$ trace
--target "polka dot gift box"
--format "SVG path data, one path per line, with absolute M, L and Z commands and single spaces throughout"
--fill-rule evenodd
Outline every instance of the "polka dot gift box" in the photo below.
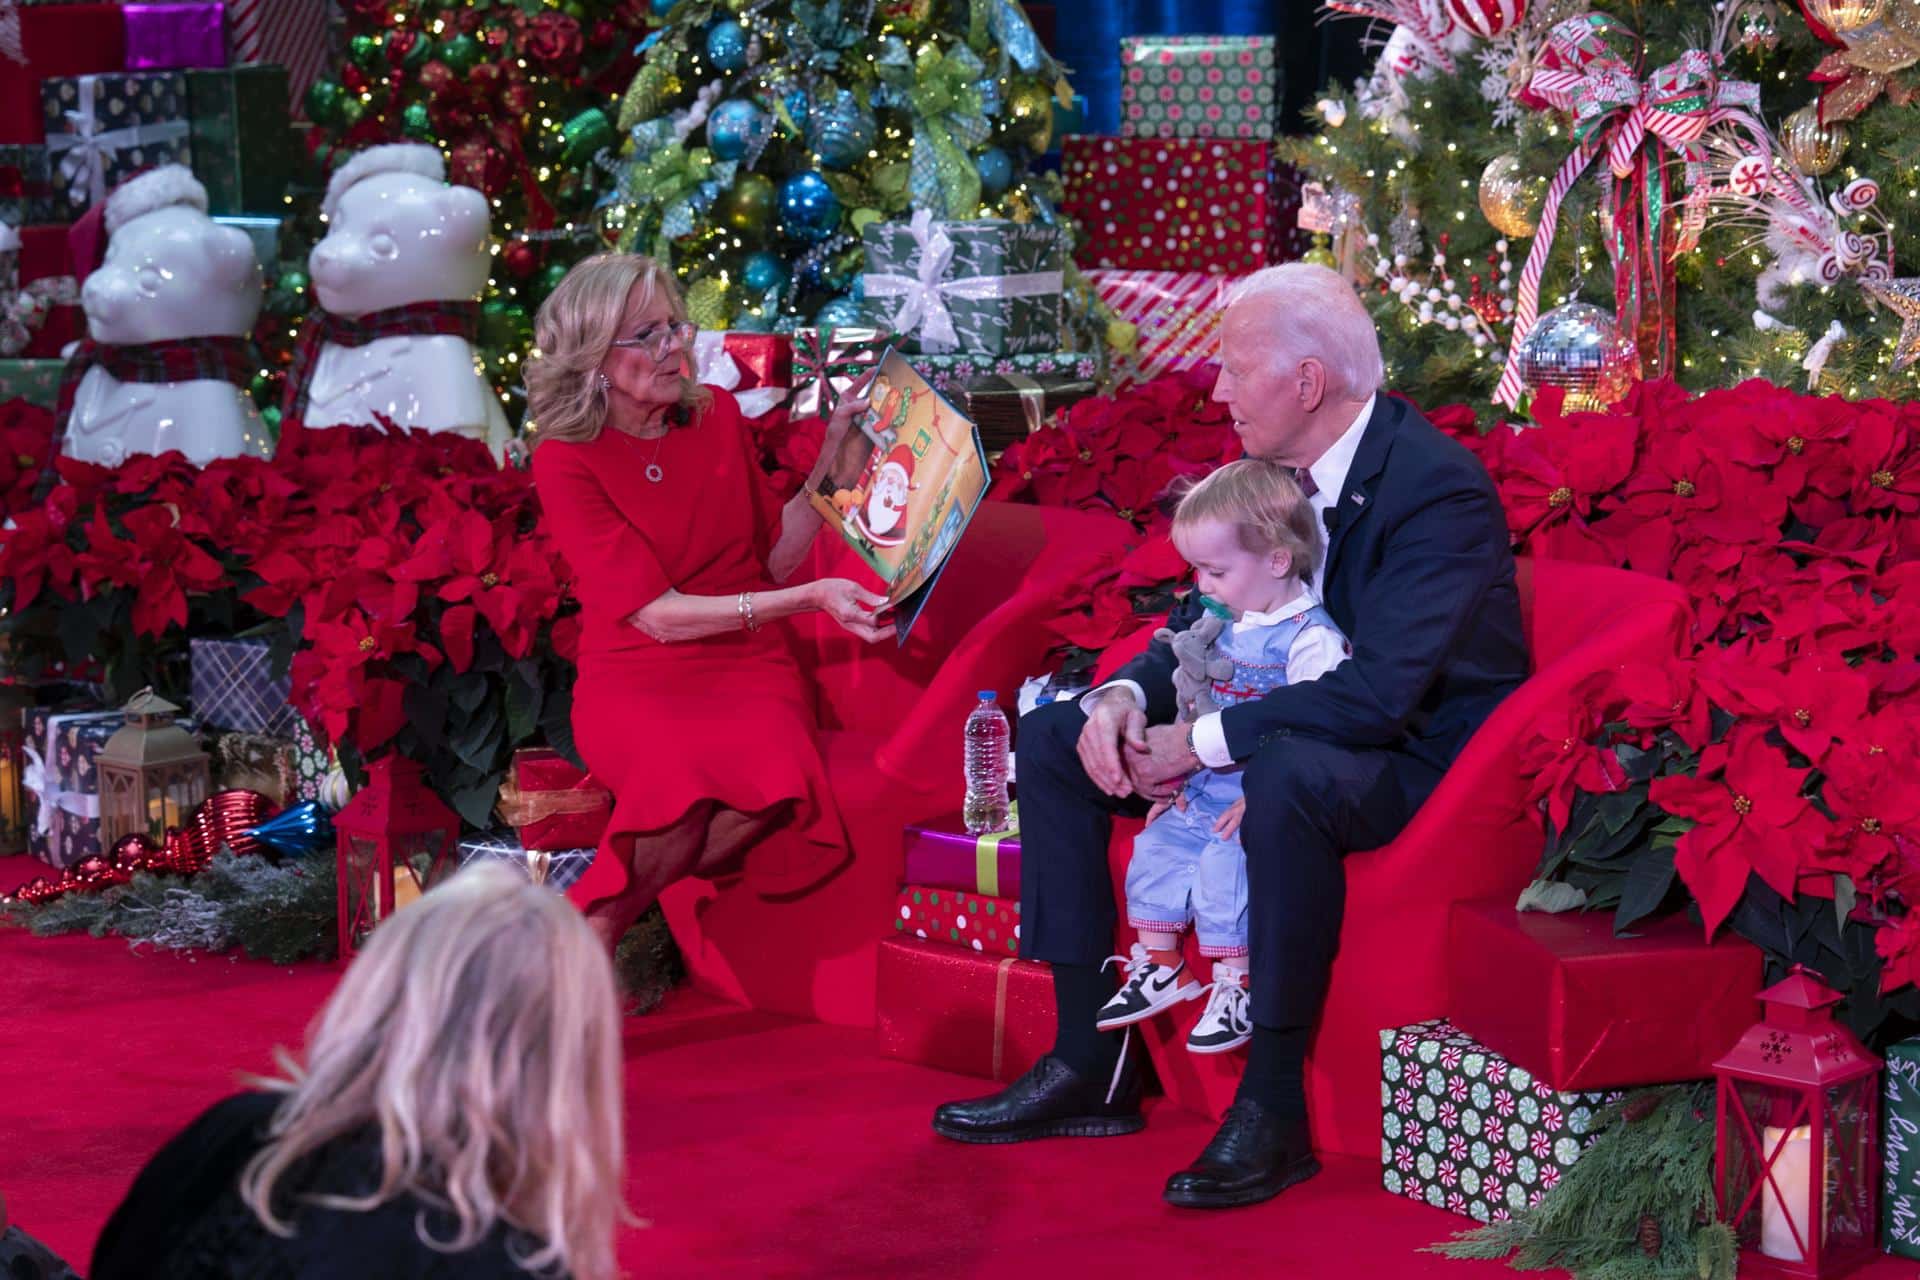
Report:
M 191 164 L 189 113 L 185 76 L 177 71 L 51 77 L 42 81 L 40 92 L 52 191 L 52 221 L 72 222 L 122 181 L 143 170 L 172 163 Z
M 1484 1222 L 1507 1219 L 1552 1189 L 1588 1145 L 1597 1112 L 1623 1096 L 1620 1091 L 1556 1092 L 1533 1075 L 1473 1040 L 1442 1018 L 1381 1032 L 1383 1184 L 1388 1191 Z
M 1121 84 L 1122 132 L 1130 137 L 1273 138 L 1276 94 L 1275 44 L 1272 36 L 1187 36 L 1131 36 L 1121 40 L 1122 79 Z
M 1272 261 L 1278 212 L 1274 196 L 1271 143 L 1252 140 L 1114 137 L 1079 135 L 1063 139 L 1064 211 L 1081 224 L 1085 237 L 1075 256 L 1083 268 L 1247 275 Z
M 1020 906 L 1018 898 L 992 897 L 955 890 L 910 885 L 899 891 L 895 921 L 896 931 L 911 937 L 943 942 L 996 956 L 1017 955 L 1020 932 Z

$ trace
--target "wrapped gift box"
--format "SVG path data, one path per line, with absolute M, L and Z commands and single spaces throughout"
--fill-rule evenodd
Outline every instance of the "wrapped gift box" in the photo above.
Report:
M 50 78 L 42 81 L 40 98 L 51 173 L 54 218 L 73 221 L 124 180 L 147 168 L 191 161 L 186 81 L 179 71 L 135 73 L 123 72 Z
M 787 335 L 708 330 L 697 333 L 693 349 L 696 381 L 730 391 L 738 399 L 743 417 L 759 417 L 786 399 L 792 380 L 793 343 Z
M 880 942 L 876 994 L 876 1034 L 880 1051 L 886 1056 L 960 1073 L 1005 1081 L 1022 1073 L 1051 1047 L 1056 1027 L 1051 977 L 1045 965 L 1008 956 L 995 958 L 945 944 L 897 937 Z
M 1624 1096 L 1618 1092 L 1559 1092 L 1440 1018 L 1382 1032 L 1383 1183 L 1387 1191 L 1484 1222 L 1504 1219 L 1536 1202 L 1554 1186 L 1587 1146 L 1597 1111 Z
M 66 362 L 58 359 L 0 359 L 0 405 L 18 398 L 50 410 L 56 407 L 59 388 Z
M 958 813 L 943 819 L 906 828 L 904 879 L 908 884 L 970 893 L 1018 901 L 1021 891 L 1021 851 L 1018 830 L 976 836 L 966 832 Z
M 1121 41 L 1121 77 L 1122 132 L 1132 137 L 1273 138 L 1277 76 L 1273 36 L 1178 35 L 1125 37 Z
M 495 860 L 509 863 L 536 883 L 543 883 L 562 893 L 580 879 L 592 862 L 596 852 L 594 847 L 547 851 L 527 849 L 513 831 L 494 831 L 464 838 L 458 842 L 457 857 L 462 866 L 481 860 Z
M 21 47 L 27 58 L 23 67 L 0 55 L 0 143 L 39 143 L 45 140 L 40 84 L 44 79 L 114 71 L 124 68 L 125 48 L 124 18 L 121 6 L 113 3 L 34 5 L 19 9 Z
M 998 452 L 1047 424 L 1055 413 L 1096 393 L 1098 387 L 1092 379 L 1055 374 L 1038 377 L 1012 372 L 969 378 L 945 393 L 977 426 L 985 449 Z
M 514 752 L 509 780 L 502 784 L 498 813 L 515 828 L 526 849 L 551 852 L 597 846 L 612 815 L 612 794 L 588 774 L 555 751 L 545 748 L 529 748 Z
M 288 105 L 288 74 L 284 67 L 270 65 L 249 65 L 226 69 L 197 69 L 186 72 L 194 173 L 207 189 L 210 213 L 227 215 L 268 214 L 282 207 L 291 181 L 296 153 L 292 143 Z
M 16 228 L 25 223 L 44 221 L 52 216 L 52 190 L 47 152 L 44 143 L 0 143 L 0 221 Z M 0 290 L 8 286 L 0 280 Z
M 285 217 L 244 215 L 216 215 L 213 219 L 217 224 L 234 227 L 247 235 L 254 248 L 255 255 L 267 276 L 270 288 L 277 265 L 281 262 L 283 239 L 288 221 Z M 196 145 L 196 160 L 200 153 Z
M 226 66 L 228 58 L 225 0 L 168 0 L 164 4 L 127 0 L 123 5 L 126 36 L 126 70 L 143 71 Z
M 1060 346 L 1064 243 L 1060 229 L 1039 223 L 1017 223 L 1003 219 L 939 222 L 919 214 L 914 222 L 870 223 L 861 234 L 867 262 L 863 281 L 869 310 L 878 325 L 899 328 L 902 351 L 971 352 L 993 355 L 1054 351 Z M 937 289 L 951 323 L 952 335 L 936 335 L 927 322 L 936 308 L 914 306 L 911 296 L 929 270 L 926 245 L 943 236 L 951 247 L 944 269 L 923 282 Z M 922 318 L 910 327 L 902 321 L 911 305 Z
M 1086 237 L 1074 256 L 1084 268 L 1247 274 L 1269 263 L 1274 252 L 1276 209 L 1273 185 L 1271 144 L 1260 140 L 1144 138 L 1074 136 L 1063 142 L 1064 212 L 1081 223 Z
M 1920 1037 L 1889 1046 L 1884 1055 L 1883 1137 L 1881 1148 L 1883 1183 L 1881 1245 L 1887 1252 L 1910 1258 L 1920 1258 Z
M 801 328 L 793 333 L 791 370 L 793 390 L 790 403 L 793 418 L 830 415 L 840 393 L 875 366 L 894 340 L 886 329 L 861 326 L 843 326 L 829 329 Z
M 191 696 L 195 716 L 209 728 L 291 738 L 301 718 L 290 704 L 290 677 L 273 673 L 269 644 L 265 638 L 197 638 L 190 642 Z
M 1018 897 L 994 897 L 909 883 L 898 895 L 895 924 L 896 931 L 917 938 L 944 942 L 994 956 L 1018 954 L 1020 907 Z
M 940 393 L 951 398 L 961 395 L 966 384 L 974 380 L 999 377 L 1022 376 L 1036 380 L 1064 380 L 1072 382 L 1095 382 L 1098 376 L 1098 360 L 1092 353 L 1051 351 L 998 356 L 969 352 L 911 355 L 907 361 Z
M 1134 358 L 1116 374 L 1116 387 L 1147 381 L 1166 372 L 1218 360 L 1221 319 L 1236 278 L 1204 272 L 1171 272 L 1095 270 L 1085 274 L 1100 299 L 1122 319 L 1136 326 L 1138 337 Z
M 212 753 L 214 790 L 250 790 L 265 796 L 277 810 L 297 803 L 297 747 L 291 739 L 251 733 L 228 732 L 217 734 Z
M 1758 1017 L 1757 993 L 1762 985 L 1762 955 L 1754 945 L 1730 936 L 1708 945 L 1696 925 L 1683 918 L 1639 922 L 1631 939 L 1613 936 L 1611 913 L 1517 913 L 1508 900 L 1458 903 L 1451 914 L 1448 954 L 1451 1021 L 1460 1029 L 1558 1089 L 1589 1089 L 1650 1084 L 1710 1077 L 1712 1065 Z
M 116 710 L 41 707 L 28 712 L 26 739 L 28 755 L 27 786 L 32 817 L 27 850 L 33 857 L 63 870 L 101 851 L 98 781 L 95 757 L 108 738 L 127 722 L 124 713 Z
M 22 241 L 19 263 L 20 283 L 25 284 L 47 278 L 74 275 L 69 230 L 66 225 L 44 224 L 16 226 L 16 230 Z
M 295 804 L 317 800 L 322 784 L 331 767 L 332 754 L 328 745 L 305 717 L 298 716 L 290 734 L 294 749 L 295 783 Z

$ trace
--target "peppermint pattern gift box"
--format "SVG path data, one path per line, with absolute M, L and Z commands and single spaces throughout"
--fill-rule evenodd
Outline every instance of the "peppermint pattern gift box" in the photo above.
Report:
M 1557 1092 L 1531 1074 L 1473 1040 L 1442 1018 L 1381 1032 L 1383 1184 L 1387 1191 L 1484 1222 L 1505 1219 L 1537 1202 L 1577 1160 L 1589 1142 L 1597 1112 L 1624 1096 L 1619 1091 Z

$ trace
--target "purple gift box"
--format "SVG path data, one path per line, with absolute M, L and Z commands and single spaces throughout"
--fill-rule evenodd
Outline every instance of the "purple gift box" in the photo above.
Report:
M 123 7 L 126 38 L 126 70 L 137 71 L 226 67 L 228 62 L 225 0 L 175 0 L 169 3 L 126 3 Z
M 949 818 L 908 827 L 906 834 L 905 883 L 936 888 L 954 889 L 995 897 L 1018 899 L 1020 895 L 1021 853 L 1018 829 L 977 836 L 967 833 L 958 814 Z

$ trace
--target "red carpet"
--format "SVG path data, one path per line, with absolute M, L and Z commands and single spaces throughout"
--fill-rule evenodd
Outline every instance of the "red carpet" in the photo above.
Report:
M 1267 1206 L 1225 1214 L 1177 1213 L 1158 1200 L 1161 1179 L 1196 1153 L 1210 1132 L 1197 1118 L 1159 1106 L 1142 1136 L 972 1149 L 935 1140 L 926 1123 L 935 1102 L 981 1090 L 981 1082 L 878 1058 L 862 1033 L 759 1016 L 683 991 L 657 1014 L 628 1023 L 629 1203 L 652 1225 L 624 1236 L 621 1257 L 634 1276 L 685 1277 L 1203 1275 L 1477 1278 L 1512 1274 L 1494 1264 L 1454 1262 L 1415 1251 L 1463 1224 L 1463 1219 L 1386 1195 L 1372 1163 L 1345 1161 Z M 83 1267 L 96 1231 L 146 1155 L 201 1108 L 234 1087 L 238 1072 L 267 1069 L 274 1043 L 294 1043 L 333 983 L 333 970 L 132 952 L 120 940 L 42 940 L 0 931 L 0 996 L 7 1018 L 0 1060 L 8 1098 L 0 1125 L 0 1188 L 13 1220 Z M 1887 1262 L 1864 1275 L 1910 1276 L 1914 1266 Z

